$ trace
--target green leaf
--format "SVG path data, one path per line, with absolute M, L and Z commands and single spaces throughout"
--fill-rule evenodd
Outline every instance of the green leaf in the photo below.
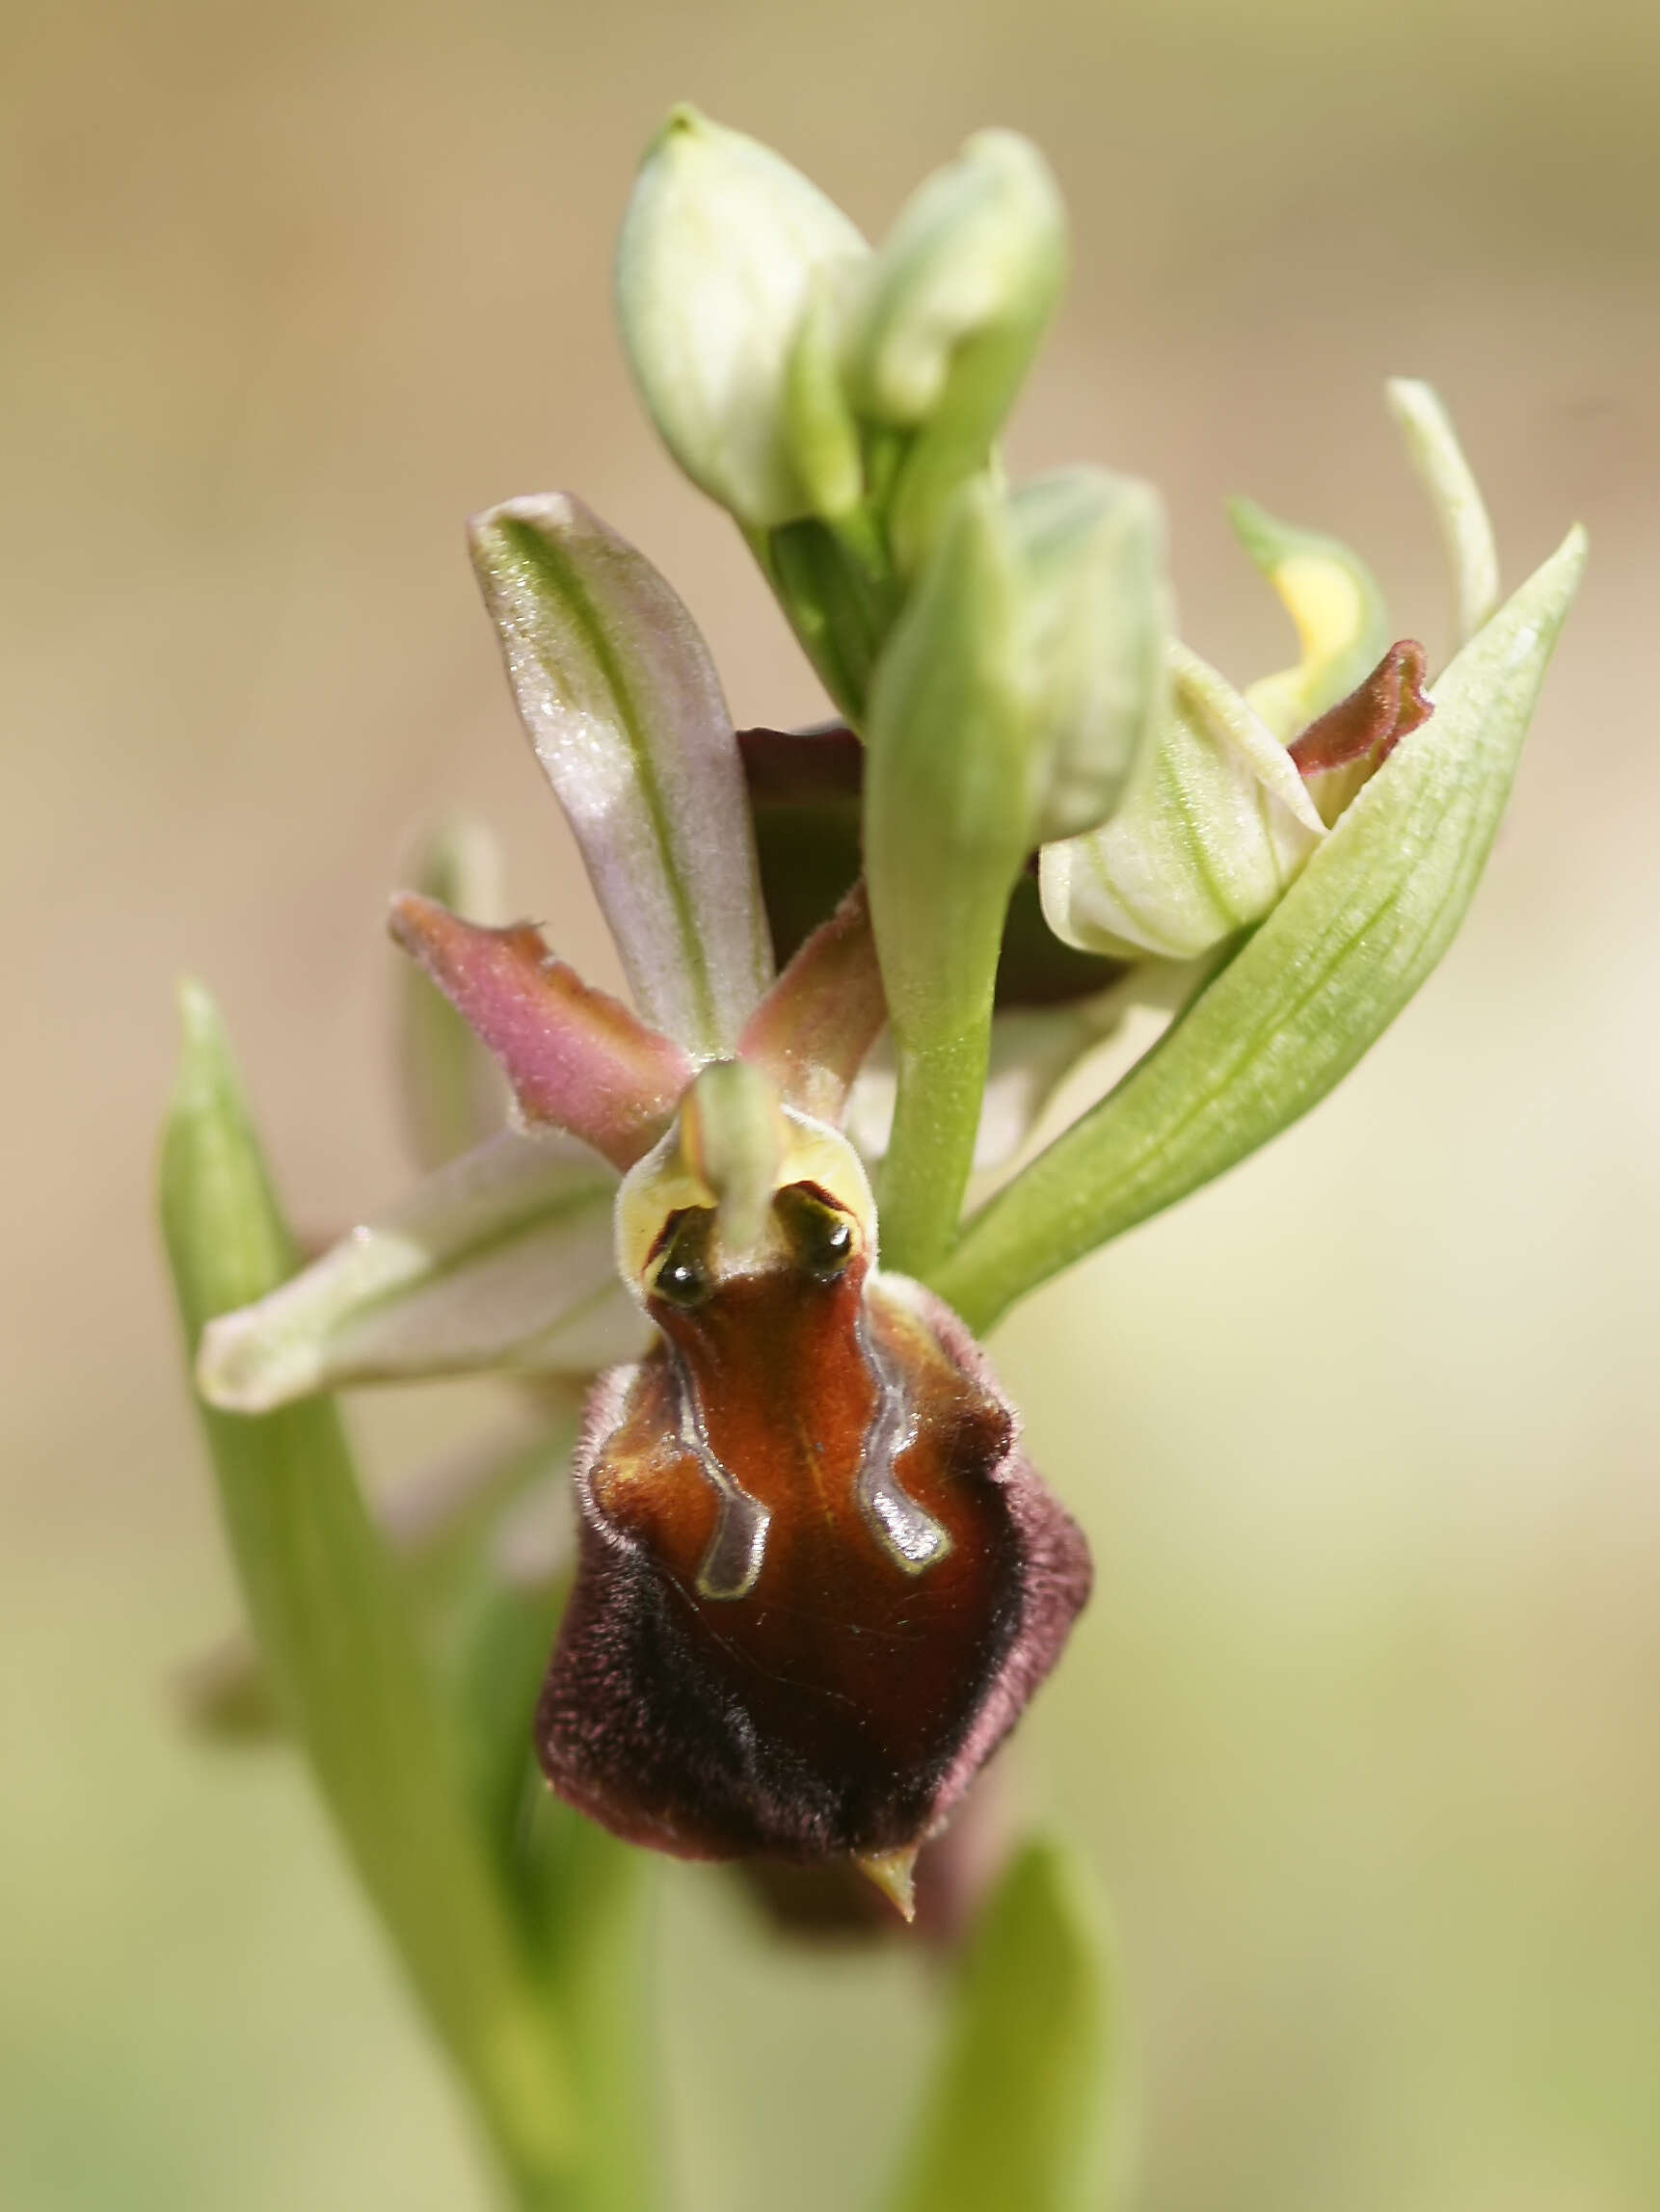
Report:
M 1389 405 L 1404 435 L 1411 461 L 1430 497 L 1452 569 L 1455 594 L 1455 639 L 1460 647 L 1486 623 L 1499 603 L 1500 586 L 1496 544 L 1480 490 L 1442 401 L 1429 384 L 1412 379 L 1394 379 L 1385 386 Z
M 642 2212 L 665 2200 L 661 2058 L 656 2021 L 658 1976 L 657 1871 L 653 1854 L 625 1845 L 555 1799 L 537 1772 L 529 1775 L 522 1850 L 526 1877 L 543 1900 L 540 1923 L 546 1985 L 569 2028 L 577 2090 L 586 2123 L 562 2212 Z
M 228 1538 L 260 1652 L 288 1728 L 304 1748 L 349 1856 L 527 2203 L 550 2203 L 571 2147 L 575 2114 L 565 2057 L 468 1807 L 446 1728 L 383 1545 L 367 1514 L 342 1426 L 331 1403 L 316 1401 L 253 1420 L 202 1411 Z M 206 994 L 192 984 L 182 992 L 184 1052 L 162 1151 L 161 1215 L 189 1352 L 214 1316 L 266 1294 L 294 1267 L 295 1247 L 277 1209 L 222 1029 Z
M 1099 1106 L 1060 1136 L 970 1221 L 954 1253 L 931 1274 L 933 1287 L 980 1332 L 1016 1299 L 1079 1258 L 1222 1173 L 1314 1106 L 1379 1037 L 1432 970 L 1462 921 L 1492 840 L 1550 653 L 1585 566 L 1585 537 L 1578 528 L 1451 664 L 1432 691 L 1436 712 L 1405 739 L 1338 822 L 1288 894 L 1157 1045 Z
M 879 667 L 871 697 L 865 799 L 865 855 L 871 914 L 897 1054 L 898 1089 L 880 1202 L 884 1264 L 914 1274 L 950 1243 L 972 1162 L 986 1066 L 996 973 L 1008 896 L 1030 847 L 1033 802 L 1030 743 L 1020 663 L 1017 567 L 1004 506 L 988 480 L 964 486 Z
M 509 1508 L 530 1488 L 557 1479 L 568 1464 L 576 1432 L 575 1402 L 529 1431 L 518 1425 L 508 1434 L 491 1436 L 405 1480 L 380 1503 L 375 1516 L 425 1651 L 445 1644 L 462 1592 Z M 256 1648 L 248 1638 L 230 1637 L 185 1667 L 176 1687 L 185 1718 L 205 1740 L 218 1743 L 270 1743 L 281 1740 L 281 1722 Z
M 1100 1912 L 1084 1871 L 1052 1843 L 1026 1848 L 1011 1865 L 982 1914 L 961 1974 L 946 2042 L 897 2189 L 888 2200 L 888 2212 L 1099 2212 L 1109 2178 L 1112 2105 L 1111 1967 Z
M 449 1681 L 457 1731 L 500 1865 L 533 1942 L 537 1973 L 566 2031 L 584 2129 L 560 2199 L 560 2212 L 638 2212 L 662 2200 L 661 2058 L 656 2028 L 655 1863 L 651 1854 L 624 1845 L 552 1797 L 532 1751 L 534 1713 L 565 1601 L 568 1575 L 498 1553 L 482 1557 L 457 1641 Z

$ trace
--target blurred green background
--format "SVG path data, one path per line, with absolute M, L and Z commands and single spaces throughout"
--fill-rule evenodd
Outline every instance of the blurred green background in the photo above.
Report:
M 467 2125 L 286 1761 L 207 1757 L 180 1739 L 169 1670 L 230 1619 L 232 1602 L 149 1231 L 152 1136 L 174 1053 L 171 978 L 196 969 L 222 996 L 296 1212 L 324 1230 L 383 1200 L 406 1176 L 392 1099 L 383 900 L 412 828 L 456 804 L 487 814 L 509 842 L 515 897 L 587 973 L 616 975 L 564 831 L 517 730 L 460 545 L 464 515 L 510 493 L 571 485 L 653 554 L 709 629 L 739 721 L 812 716 L 817 693 L 729 525 L 677 479 L 632 399 L 608 315 L 607 255 L 637 152 L 673 97 L 772 140 L 875 231 L 916 178 L 987 120 L 1029 130 L 1056 162 L 1075 214 L 1076 278 L 1012 440 L 1017 468 L 1089 456 L 1154 476 L 1169 493 L 1185 634 L 1242 679 L 1287 656 L 1280 616 L 1226 536 L 1219 501 L 1239 489 L 1369 551 L 1406 630 L 1443 640 L 1445 593 L 1431 527 L 1380 409 L 1386 372 L 1433 377 L 1466 431 L 1514 582 L 1582 516 L 1593 554 L 1487 884 L 1445 970 L 1339 1096 L 1265 1156 L 1031 1302 L 996 1347 L 1044 1466 L 1090 1529 L 1100 1595 L 1008 1763 L 1010 1799 L 1079 1834 L 1115 1899 L 1138 2089 L 1139 2203 L 1162 2212 L 1641 2212 L 1660 2201 L 1660 1509 L 1654 1276 L 1660 1235 L 1660 745 L 1652 671 L 1660 593 L 1660 13 L 1620 0 L 1087 5 L 1082 0 L 571 7 L 526 0 L 80 4 L 9 12 L 0 154 L 7 175 L 3 590 L 7 800 L 6 1265 L 0 1290 L 0 2199 L 9 2207 L 457 2212 L 486 2201 Z M 666 1874 L 660 1924 L 677 2154 L 687 2212 L 843 2212 L 885 2171 L 928 2042 L 928 1975 L 913 1958 L 805 1959 L 771 1949 L 719 1876 Z M 469 1423 L 480 1394 L 448 1388 L 362 1406 L 375 1463 L 389 1470 Z

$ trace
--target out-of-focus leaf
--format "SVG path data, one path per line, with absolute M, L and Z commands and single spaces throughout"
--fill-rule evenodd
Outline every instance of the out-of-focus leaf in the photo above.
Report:
M 708 649 L 682 601 L 651 563 L 568 494 L 512 500 L 474 519 L 470 531 L 475 568 L 500 639 L 520 711 L 537 756 L 572 824 L 643 1018 L 688 1051 L 713 1054 L 729 1049 L 772 976 L 771 961 L 736 737 Z
M 1389 405 L 1403 433 L 1411 461 L 1431 499 L 1452 572 L 1455 597 L 1455 640 L 1459 647 L 1478 632 L 1500 603 L 1500 584 L 1496 544 L 1480 490 L 1443 403 L 1431 386 L 1415 379 L 1393 379 L 1386 387 Z
M 520 1424 L 507 1434 L 491 1436 L 405 1480 L 380 1503 L 376 1516 L 383 1540 L 392 1558 L 423 1647 L 429 1650 L 443 1638 L 457 1588 L 508 1506 L 531 1485 L 557 1478 L 568 1462 L 576 1429 L 574 1408 L 528 1429 Z M 245 1637 L 230 1637 L 181 1670 L 176 1692 L 189 1723 L 211 1741 L 232 1744 L 273 1742 L 281 1734 L 281 1719 L 256 1647 Z
M 897 2189 L 887 2200 L 888 2212 L 1100 2212 L 1108 2180 L 1112 2114 L 1111 1970 L 1102 1915 L 1084 1869 L 1056 1846 L 1039 1842 L 1018 1854 L 984 1908 L 961 1972 L 942 2054 Z
M 418 1166 L 429 1172 L 482 1142 L 504 1125 L 507 1094 L 499 1072 L 469 1026 L 419 970 L 400 964 L 398 1007 L 400 1088 L 412 1148 Z M 500 854 L 484 826 L 459 818 L 437 826 L 413 851 L 406 875 L 416 891 L 474 923 L 493 925 L 505 920 Z
M 1015 1299 L 1087 1252 L 1220 1174 L 1313 1106 L 1381 1033 L 1439 961 L 1468 908 L 1497 825 L 1550 653 L 1584 568 L 1585 536 L 1578 528 L 1455 659 L 1432 689 L 1435 714 L 1406 737 L 1352 805 L 1284 899 L 1154 1049 L 1099 1106 L 1047 1148 L 969 1223 L 956 1249 L 930 1278 L 938 1292 L 981 1333 Z
M 626 1846 L 554 1798 L 538 1772 L 529 1776 L 520 1853 L 533 1922 L 541 1930 L 545 1982 L 568 2029 L 585 2127 L 561 2212 L 642 2212 L 666 2200 L 661 2053 L 656 2010 L 658 1979 L 657 1869 L 652 1853 Z
M 596 1155 L 567 1137 L 508 1132 L 432 1176 L 376 1221 L 354 1230 L 321 1259 L 254 1305 L 219 1319 L 205 1333 L 199 1367 L 199 1385 L 210 1402 L 230 1410 L 258 1413 L 323 1388 L 504 1367 L 529 1372 L 585 1373 L 639 1347 L 644 1324 L 615 1276 L 611 1221 L 617 1177 Z
M 251 1420 L 203 1411 L 229 1543 L 262 1656 L 287 1726 L 304 1747 L 345 1846 L 437 2028 L 473 2092 L 505 2161 L 536 2201 L 549 2200 L 572 2145 L 573 2102 L 565 2057 L 467 1804 L 451 1746 L 388 1559 L 364 1507 L 346 1440 L 334 1407 L 321 1401 Z M 161 1213 L 189 1352 L 215 1315 L 268 1294 L 294 1265 L 293 1244 L 277 1210 L 219 1022 L 204 993 L 192 986 L 183 993 L 184 1056 L 162 1148 Z

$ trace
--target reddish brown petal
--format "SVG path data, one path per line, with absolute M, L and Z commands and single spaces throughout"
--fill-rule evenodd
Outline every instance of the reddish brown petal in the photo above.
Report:
M 563 1797 L 626 1838 L 686 1856 L 771 1855 L 810 1862 L 899 1851 L 924 1839 L 953 1806 L 1050 1669 L 1090 1587 L 1084 1540 L 1018 1451 L 1018 1422 L 958 1320 L 925 1291 L 896 1277 L 862 1283 L 862 1259 L 829 1281 L 785 1267 L 730 1279 L 691 1311 L 652 1308 L 673 1341 L 598 1385 L 575 1470 L 580 1515 L 578 1574 L 538 1715 L 543 1767 Z
M 852 887 L 861 868 L 860 819 L 865 750 L 850 729 L 833 725 L 792 733 L 759 728 L 738 733 L 739 750 L 754 817 L 765 911 L 778 964 L 788 963 Z M 1059 941 L 1043 920 L 1034 871 L 1016 886 L 1009 907 L 997 978 L 997 1007 L 1057 1004 L 1096 995 L 1122 972 L 1124 963 L 1084 952 Z
M 863 880 L 845 895 L 833 916 L 807 940 L 751 1016 L 739 1043 L 739 1055 L 765 1070 L 776 1081 L 787 1103 L 832 1124 L 840 1123 L 848 1089 L 886 1021 L 886 1004 Z
M 462 920 L 432 899 L 406 892 L 392 900 L 391 934 L 416 960 L 502 1064 L 520 1107 L 529 1122 L 555 1125 L 583 1140 L 623 1170 L 640 1159 L 665 1131 L 693 1070 L 682 1049 L 644 1025 L 622 1003 L 583 983 L 571 968 L 551 954 L 532 924 L 489 929 Z
M 1395 643 L 1362 683 L 1305 729 L 1289 747 L 1291 758 L 1305 780 L 1364 761 L 1375 771 L 1401 738 L 1422 725 L 1434 709 L 1423 690 L 1427 660 L 1422 646 L 1412 639 Z

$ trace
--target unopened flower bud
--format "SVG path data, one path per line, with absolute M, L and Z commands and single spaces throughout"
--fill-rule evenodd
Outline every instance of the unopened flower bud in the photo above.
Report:
M 1066 268 L 1066 213 L 1051 171 L 1033 147 L 1015 133 L 993 129 L 971 138 L 957 158 L 925 180 L 901 212 L 887 239 L 859 274 L 850 312 L 844 367 L 855 409 L 868 419 L 907 435 L 909 442 L 889 501 L 889 531 L 901 572 L 917 569 L 950 495 L 963 478 L 982 467 L 1058 298 Z
M 1128 798 L 1111 821 L 1094 833 L 1047 846 L 1040 859 L 1044 911 L 1057 935 L 1085 949 L 1127 956 L 1197 957 L 1260 919 L 1277 902 L 1325 834 L 1325 824 L 1287 750 L 1231 685 L 1186 648 L 1170 647 L 1173 698 L 1157 745 L 1144 755 Z
M 815 500 L 790 457 L 786 425 L 786 383 L 790 356 L 816 282 L 859 263 L 868 251 L 857 229 L 818 189 L 767 147 L 683 106 L 675 110 L 650 149 L 638 176 L 619 240 L 615 284 L 622 333 L 641 392 L 668 446 L 687 475 L 750 528 L 770 528 L 812 511 Z
M 1093 830 L 1114 811 L 1140 752 L 1154 741 L 1168 705 L 1165 642 L 1169 626 L 1163 506 L 1152 487 L 1084 466 L 1052 473 L 1021 487 L 1008 502 L 1020 565 L 1021 646 L 1037 780 L 1036 840 L 1042 843 Z

